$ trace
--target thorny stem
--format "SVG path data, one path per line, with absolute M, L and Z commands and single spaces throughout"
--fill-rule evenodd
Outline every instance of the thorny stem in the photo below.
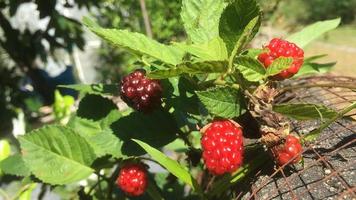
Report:
M 356 89 L 356 85 L 340 84 L 308 84 L 304 85 L 297 85 L 285 87 L 281 88 L 281 90 L 282 92 L 290 90 L 304 88 L 321 87 L 337 87 L 341 88 Z

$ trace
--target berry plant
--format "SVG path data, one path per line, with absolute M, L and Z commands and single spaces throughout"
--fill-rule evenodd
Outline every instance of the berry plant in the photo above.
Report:
M 88 18 L 83 19 L 83 24 L 91 31 L 110 44 L 129 51 L 136 60 L 133 67 L 138 68 L 126 76 L 116 85 L 98 84 L 61 86 L 80 91 L 81 96 L 77 110 L 66 123 L 48 125 L 30 132 L 18 138 L 21 153 L 15 154 L 3 160 L 0 164 L 3 173 L 24 177 L 29 182 L 40 182 L 51 185 L 53 190 L 62 188 L 72 191 L 82 199 L 123 199 L 127 198 L 150 199 L 236 199 L 236 193 L 240 189 L 233 186 L 249 176 L 254 176 L 254 170 L 264 168 L 268 163 L 278 167 L 302 163 L 303 144 L 315 140 L 322 129 L 342 115 L 327 106 L 304 103 L 277 103 L 276 98 L 283 90 L 283 80 L 320 72 L 320 67 L 326 67 L 315 62 L 320 56 L 304 57 L 303 48 L 313 40 L 324 33 L 337 27 L 340 19 L 329 20 L 315 23 L 285 38 L 274 38 L 267 44 L 261 44 L 260 48 L 251 48 L 250 43 L 259 31 L 263 14 L 256 0 L 182 0 L 181 17 L 188 40 L 166 44 L 160 43 L 140 33 L 131 32 L 127 30 L 103 28 Z M 326 122 L 320 128 L 303 135 L 298 135 L 291 131 L 290 119 L 297 120 L 319 119 Z M 126 103 L 127 107 L 117 106 L 118 98 Z

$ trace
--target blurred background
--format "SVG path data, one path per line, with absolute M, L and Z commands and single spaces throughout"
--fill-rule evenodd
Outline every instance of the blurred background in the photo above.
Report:
M 86 30 L 80 23 L 83 16 L 91 16 L 103 26 L 130 30 L 143 33 L 161 42 L 179 41 L 184 40 L 185 36 L 180 18 L 180 10 L 181 0 L 41 0 L 0 0 L 0 140 L 5 138 L 13 142 L 13 138 L 41 125 L 62 120 L 68 117 L 78 95 L 73 91 L 66 89 L 57 89 L 58 85 L 83 83 L 87 84 L 96 83 L 117 84 L 121 77 L 126 74 L 138 65 L 135 57 L 117 48 L 111 47 Z M 337 62 L 332 72 L 339 75 L 355 76 L 356 68 L 356 0 L 260 0 L 264 13 L 263 27 L 252 45 L 256 47 L 260 47 L 274 36 L 283 37 L 315 21 L 341 17 L 342 25 L 337 29 L 330 32 L 306 48 L 306 56 L 328 54 L 322 61 L 327 62 Z

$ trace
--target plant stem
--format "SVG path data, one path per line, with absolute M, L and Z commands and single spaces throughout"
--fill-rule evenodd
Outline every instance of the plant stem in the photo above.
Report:
M 153 35 L 150 23 L 150 21 L 146 6 L 145 0 L 140 0 L 140 5 L 143 18 L 145 27 L 146 33 L 148 37 L 153 38 Z

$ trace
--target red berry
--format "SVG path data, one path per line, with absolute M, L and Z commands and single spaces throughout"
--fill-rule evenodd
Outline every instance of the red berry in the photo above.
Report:
M 243 159 L 243 143 L 242 128 L 237 123 L 235 124 L 228 120 L 217 120 L 210 124 L 203 132 L 203 136 L 201 142 L 203 153 L 203 159 L 205 164 L 207 168 L 212 174 L 217 175 L 221 175 L 225 173 L 231 173 L 237 170 L 241 166 Z
M 148 182 L 147 179 L 147 172 L 145 168 L 142 164 L 130 163 L 125 165 L 121 168 L 121 169 L 118 177 L 116 181 L 117 186 L 124 192 L 128 195 L 131 196 L 138 196 L 142 195 L 145 191 L 147 187 Z
M 279 165 L 283 165 L 289 162 L 292 164 L 299 162 L 301 159 L 302 147 L 299 139 L 296 137 L 292 135 L 288 135 L 285 140 L 285 143 L 281 145 L 276 147 L 272 150 L 276 158 L 276 160 Z
M 152 111 L 154 108 L 158 107 L 161 103 L 162 92 L 162 88 L 159 81 L 150 79 L 145 76 L 145 70 L 137 70 L 124 77 L 121 82 L 121 87 L 120 94 L 122 99 L 130 106 L 139 111 L 148 112 Z
M 301 67 L 303 64 L 304 57 L 304 53 L 303 50 L 293 43 L 291 43 L 282 39 L 277 38 L 273 38 L 270 42 L 265 48 L 269 51 L 267 52 L 262 53 L 258 56 L 258 60 L 267 68 L 269 67 L 276 58 L 283 57 L 291 57 L 293 58 L 293 62 L 289 67 L 289 68 L 285 70 L 274 76 L 273 77 L 274 79 L 281 80 L 286 79 L 291 77 L 298 72 Z

